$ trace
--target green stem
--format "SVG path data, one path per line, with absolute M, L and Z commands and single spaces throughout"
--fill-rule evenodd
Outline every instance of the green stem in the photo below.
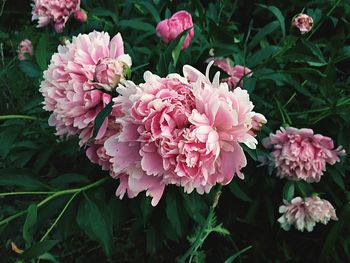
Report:
M 325 20 L 322 20 L 324 21 L 318 23 L 316 27 L 315 26 L 314 30 L 312 30 L 310 34 L 307 38 L 308 41 L 311 37 L 318 29 Z M 341 1 L 342 0 L 338 0 L 329 11 L 326 15 L 326 17 L 330 16 L 331 14 Z
M 66 204 L 58 216 L 50 227 L 46 232 L 42 238 L 41 237 L 40 242 L 44 241 L 48 236 L 49 234 L 57 224 L 58 222 L 61 218 L 69 206 L 70 204 L 73 200 L 80 192 L 75 192 Z
M 38 120 L 38 118 L 33 116 L 23 115 L 0 115 L 0 120 L 13 119 L 23 119 L 34 120 Z
M 56 193 L 57 192 L 49 192 L 40 191 L 36 192 L 14 192 L 0 193 L 0 197 L 10 196 L 23 195 L 48 195 Z
M 44 205 L 53 199 L 59 196 L 63 195 L 79 193 L 98 186 L 100 185 L 109 179 L 110 178 L 106 177 L 83 187 L 71 189 L 61 190 L 62 191 L 53 192 L 53 194 L 49 196 L 40 202 L 39 202 L 37 206 L 38 208 Z M 18 218 L 19 217 L 27 212 L 27 210 L 23 210 L 23 211 L 17 213 L 0 221 L 0 226 L 8 223 L 14 219 Z

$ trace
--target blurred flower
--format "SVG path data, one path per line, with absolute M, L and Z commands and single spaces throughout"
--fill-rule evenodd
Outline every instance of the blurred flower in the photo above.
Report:
M 87 19 L 87 14 L 85 10 L 81 9 L 79 10 L 77 10 L 74 14 L 75 19 L 76 19 L 82 23 L 86 21 Z
M 231 67 L 230 63 L 228 59 L 212 58 L 211 58 L 206 61 L 214 61 L 214 65 L 218 67 L 224 71 L 230 76 L 221 80 L 222 82 L 226 82 L 230 88 L 235 88 L 239 83 L 240 85 L 239 86 L 243 87 L 243 76 L 246 75 L 249 77 L 253 74 L 249 68 L 238 65 Z
M 100 86 L 107 91 L 112 91 L 117 85 L 121 80 L 125 80 L 126 75 L 127 71 L 126 67 L 131 67 L 131 59 L 129 55 L 122 55 L 117 58 L 104 58 L 100 59 L 96 66 L 95 73 L 95 80 L 98 86 Z
M 257 133 L 260 132 L 264 124 L 268 123 L 267 122 L 266 117 L 259 113 L 257 113 L 253 116 L 252 121 L 252 127 L 250 131 L 253 136 L 256 136 Z
M 96 67 L 99 61 L 107 58 L 114 59 L 125 57 L 122 37 L 119 33 L 110 40 L 108 33 L 94 31 L 89 34 L 80 34 L 73 38 L 72 42 L 67 41 L 65 46 L 58 46 L 58 52 L 52 56 L 51 63 L 48 68 L 44 73 L 44 80 L 42 81 L 40 90 L 44 97 L 44 109 L 52 112 L 49 120 L 49 124 L 56 127 L 57 135 L 72 135 L 79 134 L 80 142 L 81 146 L 87 143 L 92 134 L 94 121 L 99 112 L 111 101 L 111 95 L 95 88 L 94 81 Z M 95 140 L 101 140 L 105 134 L 108 126 L 109 119 L 107 117 L 101 126 Z
M 34 0 L 33 8 L 32 13 L 32 20 L 38 20 L 38 27 L 42 27 L 48 25 L 49 23 L 53 24 L 54 28 L 55 28 L 56 32 L 62 32 L 65 25 L 70 16 L 76 12 L 80 9 L 80 0 Z
M 341 146 L 334 150 L 334 144 L 331 138 L 318 134 L 314 134 L 312 129 L 298 129 L 290 127 L 285 129 L 283 127 L 275 133 L 277 134 L 270 134 L 270 137 L 263 139 L 263 145 L 269 149 L 273 148 L 272 157 L 273 164 L 277 169 L 277 176 L 282 178 L 285 177 L 292 180 L 304 180 L 309 183 L 314 182 L 319 182 L 326 168 L 327 163 L 332 165 L 341 159 L 338 158 L 346 153 Z
M 298 29 L 302 35 L 303 34 L 307 33 L 312 29 L 313 23 L 313 18 L 305 14 L 299 14 L 295 16 L 294 16 L 292 20 L 292 26 Z
M 27 55 L 32 56 L 33 54 L 33 48 L 31 40 L 25 39 L 21 41 L 17 49 L 18 59 L 22 61 L 26 59 L 26 58 L 25 54 L 29 54 Z
M 253 123 L 253 118 L 256 113 L 252 111 L 254 105 L 249 99 L 247 91 L 238 88 L 230 92 L 226 83 L 219 83 L 218 74 L 214 77 L 214 82 L 209 82 L 209 63 L 206 76 L 187 64 L 183 69 L 184 77 L 177 74 L 169 74 L 166 78 L 162 78 L 149 72 L 144 73 L 145 84 L 136 85 L 130 81 L 125 81 L 117 89 L 121 96 L 114 99 L 116 107 L 121 107 L 122 116 L 115 120 L 121 125 L 121 131 L 113 136 L 105 142 L 106 153 L 112 157 L 114 175 L 123 174 L 120 178 L 121 182 L 116 194 L 122 198 L 126 191 L 130 198 L 145 190 L 147 194 L 153 197 L 152 205 L 157 205 L 167 184 L 181 185 L 188 194 L 195 189 L 200 194 L 207 192 L 217 183 L 228 184 L 235 175 L 243 179 L 241 168 L 245 167 L 246 159 L 240 143 L 244 143 L 253 150 L 258 142 L 250 133 Z
M 283 214 L 278 220 L 284 230 L 288 231 L 292 225 L 298 230 L 303 232 L 305 228 L 309 232 L 311 232 L 316 224 L 317 223 L 321 223 L 326 225 L 330 220 L 337 220 L 335 210 L 329 201 L 320 198 L 316 196 L 314 197 L 308 197 L 304 199 L 297 197 L 291 200 L 291 202 L 284 201 L 284 205 L 280 206 L 279 212 Z
M 192 19 L 191 14 L 186 11 L 179 11 L 174 14 L 171 18 L 163 20 L 159 22 L 156 28 L 157 34 L 165 43 L 169 43 L 173 40 L 186 29 L 191 28 L 187 34 L 187 35 L 183 44 L 182 49 L 186 49 L 189 45 L 190 42 L 194 35 L 194 31 Z

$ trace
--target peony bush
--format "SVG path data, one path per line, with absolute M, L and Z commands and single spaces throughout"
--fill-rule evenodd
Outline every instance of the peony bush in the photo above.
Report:
M 307 1 L 277 1 L 249 3 L 224 1 L 78 1 L 36 0 L 26 3 L 4 0 L 0 14 L 1 113 L 0 118 L 0 255 L 4 262 L 305 262 L 347 262 L 350 257 L 349 221 L 350 217 L 349 160 L 350 105 L 349 80 L 349 3 L 342 1 L 316 3 Z

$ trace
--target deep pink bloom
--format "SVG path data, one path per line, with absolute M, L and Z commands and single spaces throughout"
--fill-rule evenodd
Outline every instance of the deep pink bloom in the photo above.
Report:
M 49 120 L 49 124 L 56 127 L 57 135 L 70 135 L 79 134 L 80 140 L 80 145 L 84 145 L 92 135 L 93 123 L 97 115 L 112 99 L 111 95 L 97 89 L 94 80 L 96 67 L 100 60 L 107 58 L 116 60 L 123 59 L 129 55 L 124 55 L 124 51 L 123 42 L 120 34 L 118 34 L 110 40 L 108 33 L 94 31 L 89 34 L 81 34 L 73 38 L 72 42 L 67 42 L 66 45 L 58 47 L 58 52 L 52 56 L 51 63 L 48 68 L 44 73 L 44 80 L 42 81 L 40 90 L 44 97 L 44 109 L 52 112 L 51 116 Z M 96 137 L 97 140 L 101 140 L 105 134 L 108 126 L 109 119 L 107 118 L 103 123 Z M 130 57 L 128 62 L 132 63 Z
M 191 193 L 195 188 L 198 193 L 208 192 L 216 183 L 227 184 L 231 181 L 235 174 L 243 178 L 241 170 L 246 164 L 246 159 L 243 151 L 239 143 L 243 143 L 252 148 L 256 147 L 257 141 L 250 133 L 256 113 L 252 111 L 253 105 L 246 91 L 238 88 L 230 92 L 226 83 L 219 84 L 219 74 L 215 77 L 213 83 L 208 80 L 208 68 L 206 76 L 190 66 L 186 65 L 183 70 L 184 76 L 176 74 L 170 74 L 165 78 L 161 78 L 149 72 L 144 73 L 145 84 L 136 85 L 129 81 L 123 83 L 117 90 L 121 95 L 115 99 L 115 105 L 121 108 L 123 116 L 115 120 L 121 124 L 121 132 L 108 139 L 105 144 L 106 152 L 112 157 L 113 169 L 114 174 L 123 174 L 123 179 L 117 191 L 121 198 L 126 191 L 129 197 L 134 197 L 141 191 L 146 190 L 148 195 L 153 196 L 152 205 L 156 205 L 160 199 L 166 185 L 171 184 L 182 186 L 186 192 Z
M 57 32 L 62 32 L 65 25 L 70 16 L 80 9 L 80 0 L 34 0 L 33 8 L 32 13 L 32 20 L 38 20 L 38 27 L 42 27 L 48 25 L 50 22 L 54 27 Z
M 299 14 L 295 16 L 294 16 L 292 20 L 292 26 L 298 29 L 302 35 L 303 34 L 307 33 L 312 29 L 313 23 L 313 18 L 305 14 Z
M 187 35 L 183 44 L 182 49 L 186 49 L 188 47 L 190 42 L 194 35 L 194 30 L 193 25 L 192 18 L 191 14 L 186 11 L 182 10 L 177 12 L 171 17 L 168 19 L 163 20 L 159 22 L 156 28 L 157 34 L 165 43 L 169 43 L 173 40 L 186 29 L 191 28 Z
M 33 48 L 31 40 L 25 39 L 20 42 L 20 43 L 17 50 L 18 58 L 18 59 L 22 61 L 26 59 L 25 53 L 26 54 L 32 57 L 33 53 Z
M 329 201 L 320 198 L 316 196 L 314 197 L 308 197 L 304 199 L 300 197 L 293 198 L 290 203 L 284 200 L 284 205 L 280 206 L 279 212 L 283 214 L 278 220 L 284 230 L 289 230 L 292 225 L 298 230 L 303 232 L 305 228 L 309 232 L 311 232 L 316 224 L 317 223 L 321 223 L 326 225 L 330 220 L 337 220 L 336 212 L 334 208 Z
M 298 129 L 289 127 L 285 129 L 283 127 L 275 133 L 277 134 L 270 134 L 270 137 L 264 139 L 263 144 L 267 149 L 272 149 L 272 160 L 273 164 L 277 169 L 277 176 L 282 178 L 285 177 L 292 180 L 304 180 L 309 183 L 314 182 L 319 182 L 326 168 L 327 163 L 332 165 L 341 159 L 338 158 L 346 153 L 341 146 L 334 150 L 334 144 L 332 139 L 328 137 L 313 133 L 313 130 L 309 129 Z
M 81 22 L 81 23 L 86 22 L 87 18 L 88 18 L 87 15 L 86 11 L 82 9 L 78 10 L 74 13 L 75 20 L 76 19 Z
M 245 75 L 249 77 L 252 75 L 252 71 L 249 68 L 238 65 L 231 67 L 230 63 L 228 59 L 212 58 L 208 60 L 210 61 L 214 61 L 214 65 L 218 67 L 224 71 L 230 76 L 221 80 L 222 82 L 226 82 L 230 88 L 234 88 L 239 84 L 240 87 L 243 87 L 243 79 L 242 79 Z

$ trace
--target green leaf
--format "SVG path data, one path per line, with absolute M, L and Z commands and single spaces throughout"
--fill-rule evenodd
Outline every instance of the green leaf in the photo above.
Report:
M 262 7 L 267 9 L 275 15 L 280 25 L 282 33 L 283 39 L 286 36 L 285 21 L 284 17 L 280 10 L 277 7 L 273 6 L 267 6 L 262 4 L 258 4 L 258 6 Z
M 35 57 L 38 64 L 42 70 L 45 70 L 47 67 L 47 61 L 48 57 L 47 50 L 47 36 L 48 35 L 44 34 L 40 37 L 35 53 Z
M 166 213 L 167 217 L 179 236 L 181 236 L 181 225 L 179 212 L 176 197 L 174 193 L 169 191 L 167 194 L 166 199 Z
M 225 261 L 224 263 L 231 263 L 235 261 L 239 256 L 247 251 L 253 247 L 251 246 L 249 246 L 239 251 L 238 252 L 231 256 L 226 260 Z
M 35 224 L 37 220 L 37 205 L 34 203 L 29 206 L 27 210 L 27 215 L 23 228 L 23 238 L 26 244 L 26 247 L 30 247 L 32 245 L 33 237 L 33 230 L 32 228 Z
M 155 33 L 155 26 L 149 23 L 144 22 L 139 20 L 133 19 L 129 20 L 122 20 L 118 22 L 118 25 L 123 28 L 130 28 L 141 31 L 146 31 Z
M 293 181 L 288 181 L 284 184 L 283 191 L 283 199 L 287 200 L 288 201 L 292 200 L 292 199 L 294 196 L 295 186 Z
M 108 220 L 102 210 L 107 208 L 107 206 L 100 206 L 94 201 L 86 195 L 84 193 L 84 199 L 80 203 L 78 210 L 77 217 L 77 223 L 80 228 L 93 240 L 99 242 L 107 256 L 110 257 L 112 253 L 113 239 L 113 225 L 112 220 Z
M 7 156 L 11 149 L 13 145 L 16 140 L 17 136 L 19 135 L 20 131 L 18 128 L 19 127 L 11 127 L 3 130 L 0 134 L 0 156 L 1 158 L 5 158 Z
M 39 78 L 37 77 L 41 76 L 41 71 L 39 67 L 33 63 L 28 60 L 24 60 L 26 61 L 22 61 L 19 63 L 19 67 L 23 73 L 25 73 L 28 77 L 35 78 Z
M 12 168 L 3 168 L 5 169 L 0 169 L 0 185 L 5 186 L 15 186 L 28 190 L 35 190 L 44 188 L 47 189 L 51 189 L 51 187 L 45 184 L 38 180 L 36 175 L 31 172 L 32 171 L 28 169 Z
M 173 64 L 175 68 L 177 63 L 177 62 L 182 49 L 183 44 L 187 36 L 187 33 L 192 29 L 190 28 L 189 28 L 185 30 L 173 41 L 177 41 L 177 45 L 175 47 L 172 51 Z
M 92 138 L 95 138 L 97 135 L 100 128 L 107 117 L 108 117 L 112 110 L 113 104 L 114 103 L 112 99 L 103 109 L 99 112 L 94 121 L 94 125 Z
M 239 199 L 246 202 L 252 202 L 252 199 L 243 191 L 235 180 L 234 180 L 229 184 L 229 188 L 231 192 L 231 193 Z
M 33 259 L 39 257 L 54 247 L 58 242 L 57 240 L 45 240 L 45 241 L 38 243 L 25 250 L 23 254 L 20 256 L 28 260 Z
M 274 21 L 264 26 L 263 28 L 259 29 L 258 33 L 253 37 L 248 46 L 249 51 L 250 50 L 254 48 L 263 38 L 271 33 L 275 30 L 276 30 L 279 25 L 278 21 Z
M 251 56 L 249 60 L 248 61 L 248 67 L 252 68 L 253 67 L 263 63 L 263 61 L 272 56 L 272 55 L 277 53 L 280 49 L 279 47 L 271 45 L 269 45 L 264 48 L 259 50 Z
M 145 7 L 153 17 L 156 23 L 157 23 L 161 20 L 159 16 L 159 13 L 152 4 L 146 1 L 133 1 L 136 3 Z

